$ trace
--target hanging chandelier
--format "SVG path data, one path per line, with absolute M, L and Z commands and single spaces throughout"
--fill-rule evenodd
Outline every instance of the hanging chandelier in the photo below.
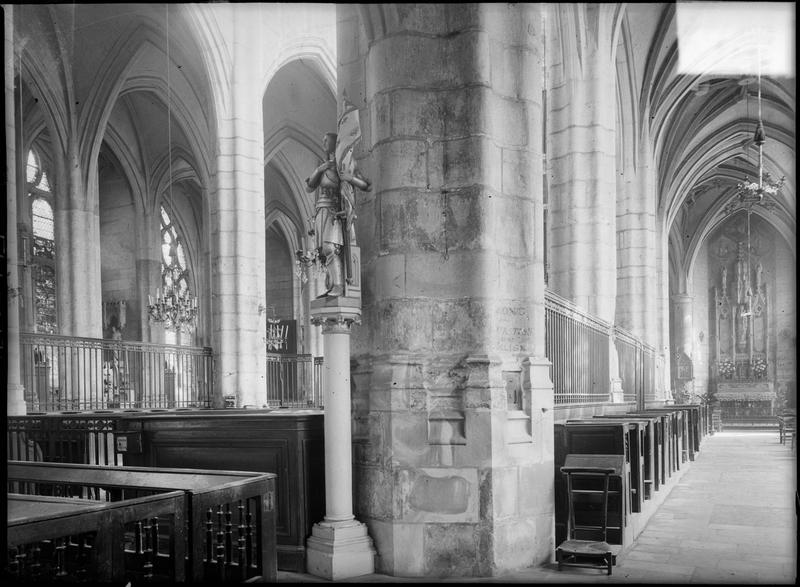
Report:
M 747 319 L 753 315 L 753 306 L 754 294 L 751 281 L 751 215 L 755 205 L 768 209 L 775 207 L 776 203 L 773 198 L 779 193 L 785 181 L 785 176 L 776 181 L 763 167 L 763 146 L 766 140 L 762 117 L 760 57 L 759 55 L 759 71 L 757 79 L 758 89 L 758 119 L 753 141 L 758 149 L 758 176 L 757 181 L 751 181 L 746 175 L 744 181 L 738 184 L 733 198 L 725 207 L 724 212 L 728 215 L 743 207 L 746 212 L 746 225 L 747 245 L 744 251 L 740 242 L 739 260 L 744 266 L 744 301 L 741 305 L 740 316 Z
M 272 316 L 266 318 L 267 325 L 265 339 L 267 351 L 270 352 L 285 350 L 288 333 L 288 324 L 281 324 L 281 319 L 275 318 L 275 306 L 268 306 L 264 309 L 270 309 Z
M 763 146 L 766 141 L 766 134 L 763 126 L 761 96 L 761 76 L 760 71 L 757 78 L 758 90 L 758 120 L 753 140 L 758 149 L 758 180 L 751 181 L 747 175 L 742 183 L 737 184 L 735 195 L 725 208 L 725 213 L 729 214 L 742 207 L 748 209 L 748 222 L 750 211 L 754 205 L 760 205 L 766 208 L 771 208 L 776 205 L 771 196 L 777 195 L 785 181 L 785 177 L 776 180 L 770 173 L 763 168 Z
M 174 241 L 170 247 L 171 257 L 170 266 L 162 266 L 162 279 L 165 285 L 162 293 L 161 287 L 156 289 L 156 297 L 148 296 L 148 313 L 151 321 L 163 324 L 164 328 L 189 332 L 195 327 L 198 310 L 197 299 L 189 294 L 188 289 L 182 289 L 179 285 L 184 278 L 187 270 L 181 267 L 178 261 L 177 247 Z
M 195 328 L 198 309 L 198 303 L 196 298 L 190 294 L 187 285 L 188 269 L 184 268 L 179 254 L 177 234 L 173 233 L 169 241 L 169 265 L 163 261 L 164 254 L 162 245 L 161 279 L 165 289 L 157 288 L 155 298 L 148 294 L 148 312 L 150 321 L 162 324 L 167 329 L 188 332 Z M 168 152 L 169 174 L 168 197 L 172 204 L 172 189 L 171 118 L 170 48 L 169 21 L 169 6 L 166 5 L 166 29 L 167 65 L 166 78 L 167 82 Z M 170 216 L 175 213 L 170 205 Z

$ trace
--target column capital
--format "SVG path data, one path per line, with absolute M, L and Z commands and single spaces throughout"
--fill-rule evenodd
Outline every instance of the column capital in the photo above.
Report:
M 347 296 L 338 296 L 334 297 L 327 297 L 313 300 L 310 304 L 311 323 L 322 327 L 323 334 L 350 334 L 352 323 L 361 324 L 361 317 L 360 298 L 351 298 Z

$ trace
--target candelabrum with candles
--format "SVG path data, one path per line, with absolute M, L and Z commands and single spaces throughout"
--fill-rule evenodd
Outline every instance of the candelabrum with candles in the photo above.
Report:
M 151 322 L 163 323 L 165 328 L 188 332 L 195 327 L 198 308 L 196 298 L 188 294 L 188 291 L 177 291 L 173 288 L 165 288 L 163 292 L 157 287 L 155 299 L 148 295 L 148 311 Z

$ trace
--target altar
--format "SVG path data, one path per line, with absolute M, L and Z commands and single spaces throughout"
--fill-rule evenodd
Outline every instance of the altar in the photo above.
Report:
M 737 423 L 751 425 L 772 421 L 775 413 L 777 396 L 773 382 L 774 369 L 769 354 L 769 299 L 763 262 L 766 251 L 756 246 L 746 246 L 745 242 L 739 241 L 735 248 L 735 258 L 722 259 L 720 270 L 721 279 L 719 285 L 714 287 L 714 340 L 715 368 L 712 372 L 717 399 L 720 403 L 722 424 Z
M 721 414 L 723 422 L 744 422 L 761 420 L 766 417 L 771 417 L 776 413 L 775 404 L 777 397 L 772 381 L 742 381 L 730 382 L 724 381 L 717 384 L 716 398 L 720 401 Z

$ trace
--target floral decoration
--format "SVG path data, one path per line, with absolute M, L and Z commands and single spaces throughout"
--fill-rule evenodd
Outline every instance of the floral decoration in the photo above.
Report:
M 732 361 L 728 360 L 724 360 L 719 363 L 719 374 L 724 377 L 728 378 L 732 376 L 734 372 L 734 365 Z
M 753 361 L 752 366 L 752 370 L 755 375 L 760 378 L 766 375 L 767 365 L 766 361 L 762 358 L 758 358 Z

